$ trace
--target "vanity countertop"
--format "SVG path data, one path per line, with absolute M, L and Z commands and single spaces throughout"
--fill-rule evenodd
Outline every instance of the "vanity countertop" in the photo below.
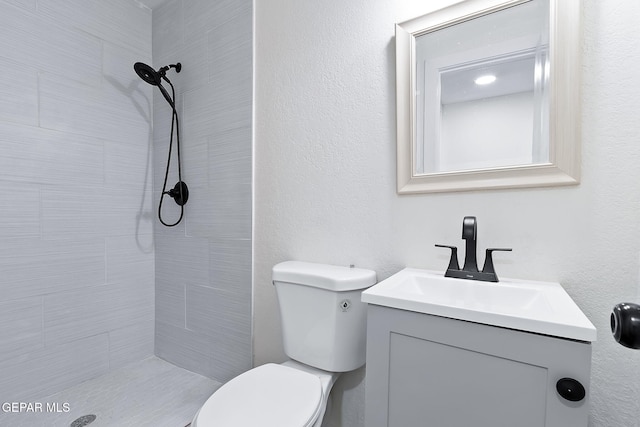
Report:
M 512 279 L 501 279 L 499 283 L 484 282 L 444 277 L 443 273 L 427 270 L 406 268 L 363 292 L 362 301 L 366 303 L 433 315 L 563 338 L 588 342 L 596 342 L 597 330 L 559 283 L 531 281 Z

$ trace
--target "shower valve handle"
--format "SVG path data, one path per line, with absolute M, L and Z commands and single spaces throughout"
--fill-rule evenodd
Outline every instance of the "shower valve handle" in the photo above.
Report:
M 185 182 L 179 181 L 173 188 L 168 191 L 161 193 L 164 195 L 168 195 L 173 198 L 176 203 L 181 206 L 187 203 L 189 195 L 189 191 Z

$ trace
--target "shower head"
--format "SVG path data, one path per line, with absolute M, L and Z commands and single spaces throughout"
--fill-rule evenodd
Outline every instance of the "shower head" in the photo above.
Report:
M 134 65 L 134 70 L 142 80 L 152 85 L 159 86 L 161 81 L 160 73 L 156 71 L 148 65 L 137 61 Z
M 152 85 L 157 86 L 171 107 L 175 110 L 175 106 L 174 102 L 162 85 L 161 83 L 162 79 L 166 80 L 170 85 L 171 83 L 166 76 L 166 72 L 171 68 L 175 68 L 178 73 L 181 71 L 181 64 L 179 63 L 161 67 L 157 72 L 151 66 L 137 61 L 134 65 L 134 70 L 143 81 Z
M 171 64 L 167 66 L 161 67 L 157 72 L 150 66 L 146 64 L 137 61 L 134 65 L 134 69 L 140 78 L 146 82 L 152 85 L 159 86 L 161 83 L 161 79 L 165 77 L 166 72 L 171 68 L 175 68 L 178 73 L 181 71 L 181 63 Z

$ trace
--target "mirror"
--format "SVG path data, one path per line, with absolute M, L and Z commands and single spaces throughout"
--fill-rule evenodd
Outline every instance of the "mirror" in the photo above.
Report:
M 398 190 L 399 194 L 578 184 L 580 171 L 580 105 L 579 88 L 580 62 L 580 0 L 467 0 L 444 9 L 396 25 L 397 131 Z

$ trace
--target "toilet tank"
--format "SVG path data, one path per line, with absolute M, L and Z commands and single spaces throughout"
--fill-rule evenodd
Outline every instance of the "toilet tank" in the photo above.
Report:
M 344 372 L 356 369 L 364 365 L 366 354 L 366 304 L 361 302 L 361 292 L 376 283 L 376 272 L 366 269 L 293 261 L 287 261 L 273 266 L 273 282 L 276 288 L 280 309 L 284 349 L 286 354 L 292 359 L 323 370 L 334 372 Z

